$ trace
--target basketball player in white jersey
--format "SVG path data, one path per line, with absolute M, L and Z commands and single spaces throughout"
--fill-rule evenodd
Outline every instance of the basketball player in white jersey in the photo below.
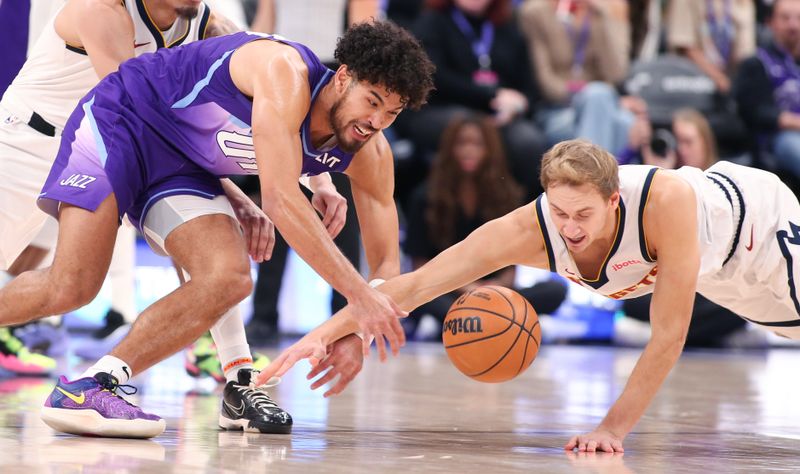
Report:
M 237 30 L 225 17 L 214 14 L 199 0 L 71 0 L 60 9 L 46 26 L 22 69 L 0 102 L 0 229 L 0 269 L 7 268 L 19 252 L 36 236 L 39 243 L 43 240 L 40 231 L 46 216 L 36 207 L 36 201 L 58 150 L 61 131 L 80 98 L 127 59 L 164 47 L 172 47 Z M 257 262 L 268 258 L 274 236 L 272 224 L 260 209 L 229 180 L 222 180 L 227 197 L 211 201 L 193 196 L 180 196 L 181 208 L 166 209 L 172 226 L 209 214 L 226 214 L 238 220 L 250 245 L 250 254 Z M 238 307 L 234 307 L 223 316 L 212 330 L 228 384 L 239 384 L 239 370 L 249 373 L 252 366 L 252 358 Z M 291 418 L 271 401 L 272 405 L 256 415 L 262 418 L 256 425 L 261 432 L 286 432 L 291 429 Z M 113 356 L 105 356 L 86 371 L 85 376 L 112 371 L 119 384 L 127 383 L 129 371 Z M 325 204 L 340 200 L 328 177 L 318 177 L 310 185 L 321 197 L 321 212 L 326 213 Z M 344 215 L 332 208 L 333 215 L 325 218 L 336 227 Z M 56 236 L 53 231 L 48 246 L 54 245 Z M 266 397 L 263 391 L 253 396 Z
M 652 334 L 623 392 L 598 427 L 591 433 L 573 437 L 564 447 L 569 450 L 623 452 L 622 441 L 638 421 L 682 352 L 691 316 L 695 292 L 755 323 L 782 336 L 800 340 L 800 312 L 796 284 L 800 251 L 800 205 L 792 192 L 771 173 L 726 162 L 717 163 L 705 172 L 687 166 L 675 171 L 640 165 L 618 167 L 615 158 L 601 148 L 581 141 L 568 141 L 557 145 L 544 156 L 541 166 L 541 182 L 545 191 L 537 200 L 486 224 L 415 272 L 396 277 L 378 287 L 407 311 L 506 266 L 520 264 L 554 271 L 591 290 L 615 299 L 630 298 L 653 292 L 651 311 Z M 260 376 L 280 376 L 301 358 L 323 359 L 326 345 L 358 327 L 346 308 L 283 353 Z M 324 362 L 317 365 L 311 375 L 325 372 Z M 339 393 L 348 381 L 335 385 L 330 392 Z M 314 387 L 331 380 L 326 374 Z

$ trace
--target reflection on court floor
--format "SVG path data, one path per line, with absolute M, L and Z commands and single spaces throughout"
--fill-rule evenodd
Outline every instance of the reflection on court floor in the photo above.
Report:
M 413 344 L 406 348 L 400 357 L 382 366 L 374 357 L 365 364 L 364 372 L 342 396 L 328 400 L 308 389 L 307 366 L 296 367 L 274 391 L 274 398 L 295 417 L 295 429 L 291 436 L 220 431 L 216 426 L 220 389 L 211 381 L 197 381 L 184 375 L 180 357 L 174 357 L 132 382 L 140 387 L 136 402 L 168 419 L 167 433 L 152 440 L 84 438 L 57 434 L 40 421 L 38 412 L 54 381 L 46 379 L 0 377 L 0 472 L 178 472 L 403 472 L 696 472 L 757 472 L 774 469 L 800 471 L 796 448 L 800 433 L 799 383 L 795 376 L 800 350 L 779 350 L 748 352 L 687 352 L 646 414 L 625 442 L 626 454 L 567 454 L 561 448 L 573 433 L 591 431 L 620 392 L 639 355 L 636 350 L 601 347 L 545 346 L 528 372 L 505 384 L 482 384 L 466 378 L 450 365 L 439 344 Z M 71 376 L 81 370 L 64 359 L 63 366 Z

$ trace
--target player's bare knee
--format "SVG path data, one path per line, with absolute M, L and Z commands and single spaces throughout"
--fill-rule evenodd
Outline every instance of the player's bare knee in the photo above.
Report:
M 213 289 L 217 292 L 218 298 L 217 302 L 227 307 L 234 306 L 247 297 L 252 291 L 253 287 L 253 283 L 249 268 L 243 266 L 227 266 L 219 268 L 201 277 L 204 284 Z
M 231 272 L 226 278 L 227 284 L 224 288 L 229 289 L 230 305 L 237 304 L 251 294 L 253 290 L 253 281 L 248 268 L 247 272 Z

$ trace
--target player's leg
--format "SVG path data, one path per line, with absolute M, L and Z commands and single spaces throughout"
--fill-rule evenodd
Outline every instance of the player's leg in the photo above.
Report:
M 107 279 L 111 287 L 111 306 L 104 316 L 103 325 L 92 333 L 92 337 L 83 344 L 75 348 L 74 354 L 84 359 L 93 361 L 110 352 L 122 339 L 127 333 L 136 316 L 134 270 L 136 229 L 129 223 L 123 223 L 119 228 Z
M 60 356 L 66 353 L 69 342 L 69 337 L 65 329 L 61 324 L 61 315 L 55 315 L 17 326 L 9 327 L 9 339 L 5 348 L 0 350 L 8 353 L 9 345 L 15 346 L 19 349 L 13 352 L 13 357 L 7 358 L 5 362 L 10 362 L 15 365 L 21 362 L 26 374 L 47 375 L 56 365 L 56 361 L 52 357 Z M 48 216 L 46 221 L 36 236 L 10 266 L 8 272 L 14 277 L 26 271 L 33 270 L 49 266 L 52 262 L 52 252 L 56 244 L 58 229 L 58 224 L 55 218 Z M 12 372 L 18 372 L 13 368 L 9 367 L 0 360 L 0 366 Z M 35 200 L 35 196 L 31 196 L 31 200 Z M 18 343 L 16 339 L 23 344 Z
M 266 433 L 288 433 L 291 429 L 292 418 L 276 405 L 263 390 L 250 387 L 254 363 L 251 351 L 245 335 L 243 322 L 238 304 L 234 304 L 210 329 L 219 359 L 214 357 L 206 362 L 217 366 L 221 364 L 226 384 L 220 419 L 220 426 L 227 429 L 243 429 Z M 166 249 L 173 249 L 175 233 L 184 229 L 201 219 L 209 217 L 222 218 L 233 224 L 237 238 L 228 242 L 228 246 L 244 245 L 233 210 L 225 196 L 208 199 L 190 195 L 178 195 L 161 199 L 153 205 L 145 218 L 143 228 L 146 238 L 157 253 L 167 253 Z M 191 268 L 181 272 L 184 280 L 189 284 L 201 277 L 197 273 L 205 270 L 201 267 L 195 267 L 193 274 Z M 189 248 L 202 247 L 201 242 L 191 243 L 191 239 L 199 238 L 200 233 L 188 233 L 189 240 L 181 245 Z M 249 273 L 249 260 L 245 252 L 235 258 L 242 259 L 242 271 Z M 204 227 L 202 232 L 207 237 L 213 238 L 213 230 Z M 182 258 L 173 254 L 176 265 L 181 266 Z M 226 284 L 220 281 L 216 286 Z
M 78 308 L 90 302 L 99 291 L 109 264 L 116 234 L 118 218 L 116 199 L 110 194 L 94 212 L 70 205 L 64 204 L 60 213 L 60 223 L 59 238 L 53 263 L 50 267 L 22 273 L 0 290 L 0 325 L 19 324 L 45 316 L 64 313 Z
M 112 355 L 126 361 L 135 374 L 143 371 L 189 344 L 210 328 L 226 310 L 246 297 L 252 286 L 243 240 L 233 220 L 223 215 L 211 215 L 197 218 L 180 226 L 171 233 L 166 242 L 166 248 L 180 266 L 184 268 L 193 276 L 191 280 L 152 305 L 139 315 L 127 337 L 112 351 Z
M 46 136 L 32 129 L 28 125 L 12 114 L 0 108 L 0 204 L 0 271 L 7 271 L 17 257 L 37 234 L 45 221 L 47 215 L 37 208 L 36 199 L 47 176 L 59 146 L 58 138 Z

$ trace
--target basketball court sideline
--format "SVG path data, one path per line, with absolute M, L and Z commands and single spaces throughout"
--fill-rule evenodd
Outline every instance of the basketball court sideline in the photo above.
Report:
M 100 439 L 57 434 L 39 420 L 39 411 L 55 380 L 28 378 L 0 378 L 0 473 L 121 472 L 347 472 L 587 472 L 620 473 L 651 472 L 727 472 L 800 471 L 800 462 L 796 455 L 800 409 L 795 399 L 800 387 L 793 377 L 796 352 L 784 349 L 735 353 L 707 351 L 685 353 L 648 411 L 625 441 L 625 454 L 568 454 L 561 448 L 571 435 L 593 429 L 621 389 L 640 351 L 608 347 L 544 346 L 531 367 L 513 381 L 489 385 L 466 378 L 449 362 L 440 343 L 411 343 L 397 358 L 380 365 L 374 355 L 365 364 L 364 371 L 341 396 L 328 400 L 308 389 L 307 364 L 296 367 L 272 393 L 295 418 L 294 433 L 288 436 L 225 432 L 216 427 L 219 400 L 214 383 L 197 382 L 183 374 L 181 355 L 172 358 L 133 382 L 142 389 L 135 398 L 145 408 L 167 419 L 167 433 L 151 440 Z M 69 376 L 81 370 L 62 361 Z

